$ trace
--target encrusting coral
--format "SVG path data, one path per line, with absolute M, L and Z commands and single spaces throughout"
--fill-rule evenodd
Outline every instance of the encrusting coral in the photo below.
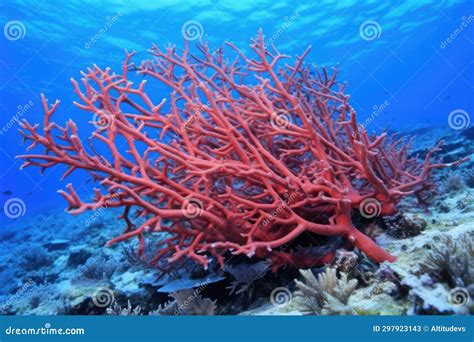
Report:
M 394 261 L 395 257 L 380 247 L 353 224 L 352 214 L 359 211 L 368 215 L 395 215 L 397 203 L 405 196 L 419 193 L 430 187 L 430 174 L 433 169 L 459 164 L 462 160 L 448 164 L 432 163 L 431 158 L 440 145 L 427 152 L 424 162 L 409 156 L 409 144 L 403 139 L 390 138 L 386 132 L 372 136 L 358 126 L 355 110 L 349 105 L 349 96 L 345 94 L 345 84 L 336 82 L 337 72 L 314 68 L 304 63 L 309 48 L 291 64 L 283 65 L 282 60 L 290 57 L 280 53 L 274 46 L 267 47 L 261 32 L 251 46 L 255 56 L 249 57 L 229 42 L 237 58 L 232 62 L 225 58 L 223 47 L 211 52 L 206 44 L 198 45 L 199 54 L 191 53 L 187 40 L 183 53 L 170 46 L 164 51 L 155 46 L 151 49 L 152 59 L 135 66 L 131 61 L 133 54 L 128 52 L 120 74 L 95 66 L 82 73 L 81 82 L 71 80 L 79 101 L 74 105 L 90 114 L 95 129 L 88 139 L 82 139 L 77 126 L 70 118 L 63 127 L 52 120 L 60 105 L 58 100 L 51 107 L 43 94 L 42 99 L 45 114 L 42 126 L 23 121 L 21 125 L 23 138 L 30 143 L 29 150 L 42 146 L 47 151 L 22 155 L 23 167 L 36 166 L 44 169 L 58 165 L 67 166 L 63 178 L 77 170 L 87 170 L 102 187 L 95 189 L 95 198 L 89 203 L 82 201 L 71 183 L 60 194 L 69 202 L 69 212 L 75 214 L 106 208 L 123 208 L 122 220 L 127 224 L 123 234 L 110 240 L 108 246 L 133 238 L 138 240 L 138 254 L 144 256 L 153 235 L 162 234 L 167 237 L 152 248 L 158 247 L 157 254 L 149 261 L 161 269 L 167 269 L 186 257 L 207 267 L 212 259 L 222 266 L 230 253 L 271 259 L 274 271 L 283 265 L 310 267 L 333 260 L 334 250 L 323 255 L 285 251 L 285 247 L 306 232 L 311 234 L 323 244 L 326 237 L 344 237 L 348 246 L 356 246 L 376 262 Z M 128 75 L 132 70 L 171 89 L 169 99 L 153 99 L 146 87 L 148 79 L 135 86 Z M 144 222 L 133 222 L 132 214 Z
M 349 297 L 356 288 L 358 284 L 356 279 L 347 280 L 347 273 L 340 272 L 341 279 L 338 279 L 336 269 L 327 267 L 325 271 L 319 274 L 317 279 L 311 270 L 299 270 L 305 281 L 295 280 L 296 284 L 300 292 L 296 293 L 303 298 L 303 304 L 308 312 L 312 314 L 335 315 L 353 314 L 353 310 L 348 304 Z

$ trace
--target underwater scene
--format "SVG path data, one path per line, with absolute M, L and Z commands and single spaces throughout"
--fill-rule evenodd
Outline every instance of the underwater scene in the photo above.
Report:
M 0 4 L 0 170 L 0 314 L 5 315 L 253 315 L 473 315 L 474 286 L 474 129 L 472 125 L 474 85 L 474 2 L 466 0 L 328 0 L 176 1 L 172 0 L 38 1 L 3 0 Z

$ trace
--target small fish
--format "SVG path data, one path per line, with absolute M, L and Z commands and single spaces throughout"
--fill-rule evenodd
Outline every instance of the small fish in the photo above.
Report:
M 13 194 L 12 191 L 8 190 L 7 190 L 3 192 L 3 195 L 7 195 L 8 196 Z

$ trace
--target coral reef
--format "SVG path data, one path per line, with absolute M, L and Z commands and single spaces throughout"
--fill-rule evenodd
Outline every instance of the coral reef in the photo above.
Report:
M 152 316 L 161 315 L 214 315 L 217 307 L 215 302 L 208 298 L 204 298 L 199 294 L 198 290 L 183 290 L 169 294 L 174 299 L 160 306 L 156 310 L 152 310 L 147 314 Z M 124 316 L 137 316 L 142 314 L 142 308 L 140 305 L 133 307 L 128 299 L 126 307 L 122 307 L 116 302 L 106 309 L 107 315 Z
M 118 266 L 115 260 L 113 260 L 109 257 L 103 254 L 99 254 L 99 255 L 92 257 L 87 260 L 85 264 L 79 267 L 79 279 L 100 280 L 107 280 L 111 278 Z
M 472 241 L 473 234 L 463 234 L 458 240 L 454 241 L 452 237 L 448 235 L 442 235 L 436 238 L 437 241 L 431 244 L 431 250 L 426 259 L 422 265 L 423 270 L 438 279 L 445 282 L 452 287 L 466 287 L 474 282 L 474 245 Z
M 400 213 L 394 216 L 388 217 L 384 217 L 384 224 L 386 229 L 389 234 L 400 239 L 406 239 L 404 238 L 415 236 L 421 233 L 425 229 L 427 225 L 426 221 L 419 217 L 413 216 L 411 217 L 405 214 Z
M 303 277 L 304 281 L 295 280 L 297 286 L 300 291 L 299 295 L 304 297 L 304 304 L 308 312 L 312 314 L 335 315 L 353 314 L 353 309 L 348 304 L 349 298 L 357 286 L 358 282 L 354 279 L 348 281 L 347 274 L 340 272 L 341 277 L 339 280 L 336 274 L 336 270 L 328 267 L 323 273 L 318 274 L 317 279 L 314 275 L 311 270 L 299 270 Z
M 132 267 L 140 266 L 141 267 L 147 267 L 148 263 L 141 256 L 137 254 L 135 249 L 134 247 L 129 245 L 130 246 L 126 246 L 121 249 L 121 253 L 125 262 Z
M 65 314 L 69 308 L 70 305 L 66 297 L 58 288 L 55 284 L 35 284 L 29 287 L 28 289 L 9 304 L 7 308 L 2 308 L 8 313 L 13 313 L 23 315 L 48 315 Z
M 465 176 L 466 182 L 465 180 L 466 185 L 470 187 L 470 188 L 474 188 L 474 168 L 473 170 L 472 166 L 470 170 L 466 170 L 465 175 Z
M 127 301 L 127 306 L 125 307 L 121 307 L 115 300 L 114 303 L 110 306 L 112 307 L 107 307 L 106 311 L 107 315 L 116 316 L 137 316 L 141 314 L 141 310 L 142 310 L 140 306 L 135 306 L 137 307 L 133 308 L 130 302 L 130 300 Z
M 51 262 L 51 257 L 47 250 L 41 246 L 26 246 L 18 252 L 21 256 L 21 263 L 22 267 L 28 270 L 33 269 L 39 269 Z
M 433 155 L 440 149 L 441 143 L 425 153 L 424 161 L 408 156 L 409 144 L 405 139 L 391 138 L 388 134 L 370 135 L 358 126 L 356 114 L 344 92 L 346 84 L 337 82 L 337 70 L 331 74 L 327 69 L 316 69 L 304 63 L 309 48 L 290 65 L 283 65 L 282 61 L 290 56 L 282 55 L 273 45 L 267 48 L 261 32 L 251 46 L 255 56 L 249 57 L 229 42 L 230 47 L 240 59 L 229 63 L 222 47 L 212 53 L 206 44 L 198 45 L 199 54 L 192 54 L 187 41 L 183 53 L 171 46 L 164 51 L 155 46 L 150 50 L 154 58 L 137 65 L 131 62 L 133 53 L 127 53 L 121 74 L 95 66 L 82 73 L 81 85 L 72 79 L 74 90 L 81 101 L 74 104 L 91 115 L 94 130 L 87 141 L 72 119 L 63 126 L 52 120 L 60 101 L 50 105 L 43 95 L 42 100 L 45 114 L 42 126 L 29 124 L 26 120 L 21 123 L 23 139 L 32 143 L 27 150 L 43 146 L 47 152 L 22 154 L 23 167 L 36 166 L 43 170 L 58 165 L 67 166 L 63 178 L 78 170 L 87 170 L 100 185 L 92 202 L 83 202 L 70 183 L 60 194 L 69 202 L 69 212 L 76 215 L 92 209 L 101 213 L 104 208 L 122 208 L 126 231 L 109 241 L 108 246 L 134 238 L 138 240 L 138 255 L 146 256 L 147 239 L 156 234 L 165 234 L 154 257 L 150 261 L 160 269 L 167 269 L 186 257 L 206 267 L 214 259 L 222 266 L 230 253 L 271 259 L 274 271 L 283 265 L 307 267 L 331 261 L 335 251 L 328 251 L 323 255 L 285 251 L 285 245 L 293 242 L 305 232 L 313 234 L 322 245 L 327 237 L 344 237 L 349 246 L 355 246 L 376 262 L 395 261 L 394 257 L 359 230 L 351 220 L 355 211 L 370 217 L 396 214 L 396 205 L 404 196 L 417 195 L 431 186 L 430 174 L 433 169 L 456 165 L 464 160 L 445 163 L 432 162 Z M 155 80 L 171 89 L 169 99 L 156 102 L 145 89 L 148 80 Z M 129 75 L 133 71 L 148 78 L 135 87 Z M 144 221 L 132 222 L 131 213 Z
M 444 187 L 446 192 L 453 192 L 458 191 L 464 188 L 465 186 L 465 182 L 463 178 L 460 174 L 456 173 L 453 173 L 449 175 L 445 181 Z
M 346 251 L 340 249 L 336 251 L 335 257 L 331 266 L 339 272 L 342 272 L 348 274 L 354 271 L 359 263 L 359 256 L 355 252 L 351 251 Z
M 270 265 L 267 261 L 261 261 L 250 265 L 243 264 L 235 265 L 225 265 L 225 271 L 231 274 L 234 279 L 228 287 L 231 295 L 235 293 L 236 295 L 247 293 L 248 297 L 251 298 L 254 290 L 255 282 L 265 276 L 265 275 L 269 269 Z
M 216 302 L 208 298 L 203 298 L 199 292 L 198 290 L 183 290 L 170 294 L 173 300 L 161 306 L 157 310 L 149 312 L 149 315 L 214 315 L 217 308 Z
M 161 271 L 147 265 L 135 252 L 137 241 L 132 240 L 121 244 L 123 248 L 99 249 L 113 234 L 121 235 L 122 229 L 116 219 L 121 213 L 120 208 L 110 208 L 94 216 L 93 224 L 86 226 L 83 222 L 92 222 L 90 211 L 74 217 L 58 207 L 35 215 L 26 216 L 2 226 L 0 252 L 7 257 L 0 260 L 0 310 L 2 314 L 137 315 L 160 314 L 170 315 L 206 312 L 215 314 L 298 315 L 312 313 L 307 306 L 308 297 L 295 285 L 294 279 L 300 275 L 296 268 L 288 268 L 279 273 L 267 272 L 272 261 L 231 255 L 221 270 L 218 264 L 210 264 L 207 270 L 190 260 L 183 258 L 176 268 L 162 276 Z M 323 240 L 314 235 L 303 234 L 284 251 L 303 258 L 335 251 L 333 261 L 327 264 L 340 277 L 341 272 L 347 274 L 348 279 L 357 279 L 358 283 L 347 302 L 323 303 L 323 307 L 314 306 L 313 314 L 348 313 L 358 315 L 455 314 L 474 314 L 474 286 L 472 282 L 472 249 L 468 244 L 473 235 L 474 205 L 472 192 L 467 186 L 460 191 L 433 194 L 433 204 L 424 208 L 417 205 L 413 197 L 405 197 L 399 205 L 401 214 L 395 216 L 367 219 L 354 212 L 353 224 L 384 248 L 398 257 L 396 262 L 379 264 L 370 260 L 365 254 L 356 248 L 351 250 L 347 242 L 337 236 Z M 448 144 L 459 139 L 456 133 L 431 129 L 418 136 L 415 145 L 431 146 L 443 136 Z M 198 293 L 210 309 L 179 309 L 179 304 L 169 294 L 186 291 L 181 304 Z M 99 307 L 93 302 L 94 294 L 100 288 L 108 289 L 115 299 L 109 307 Z M 286 305 L 275 305 L 271 300 L 271 291 L 282 287 L 287 289 L 290 300 Z M 167 238 L 148 234 L 146 255 L 154 256 L 154 245 Z M 446 169 L 435 173 L 433 178 L 441 188 L 453 169 Z M 416 234 L 410 234 L 412 222 L 426 222 L 425 228 Z M 454 171 L 463 174 L 473 166 L 467 162 Z M 395 230 L 389 225 L 399 225 L 404 234 L 391 234 Z M 40 225 L 44 227 L 33 234 L 30 227 Z M 145 220 L 140 217 L 133 220 L 136 225 Z M 316 280 L 321 268 L 313 268 Z M 446 213 L 439 210 L 440 204 L 447 207 Z M 92 277 L 84 277 L 84 271 Z M 88 264 L 90 272 L 84 270 Z M 235 285 L 235 292 L 229 293 Z

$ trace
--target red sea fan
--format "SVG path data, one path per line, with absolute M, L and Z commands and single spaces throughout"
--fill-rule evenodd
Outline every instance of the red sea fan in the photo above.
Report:
M 122 218 L 127 226 L 123 234 L 109 241 L 108 246 L 135 237 L 139 242 L 138 254 L 143 255 L 152 235 L 161 233 L 164 237 L 157 247 L 158 252 L 151 262 L 159 265 L 163 261 L 172 264 L 185 256 L 206 266 L 213 257 L 222 265 L 228 255 L 242 254 L 271 259 L 275 268 L 283 264 L 307 267 L 330 260 L 334 254 L 329 250 L 327 255 L 285 251 L 287 246 L 305 232 L 318 236 L 339 237 L 364 252 L 375 262 L 394 261 L 393 257 L 353 225 L 351 218 L 356 211 L 367 217 L 395 214 L 399 199 L 425 188 L 431 170 L 448 165 L 431 163 L 430 159 L 439 146 L 430 151 L 423 162 L 408 156 L 408 147 L 402 140 L 392 141 L 385 133 L 372 137 L 358 127 L 355 113 L 344 90 L 345 86 L 336 81 L 337 71 L 319 70 L 303 63 L 309 49 L 291 65 L 282 66 L 281 60 L 290 57 L 280 53 L 272 46 L 267 48 L 261 32 L 251 46 L 255 57 L 249 58 L 232 44 L 227 43 L 237 57 L 233 62 L 226 59 L 222 48 L 212 53 L 204 43 L 198 46 L 200 54 L 191 54 L 187 41 L 182 55 L 173 46 L 161 51 L 157 46 L 151 49 L 152 59 L 137 65 L 131 63 L 132 53 L 127 53 L 121 75 L 95 66 L 82 74 L 82 87 L 72 79 L 75 92 L 81 100 L 75 105 L 92 115 L 96 129 L 87 141 L 81 139 L 76 125 L 71 119 L 62 127 L 51 120 L 59 101 L 50 106 L 42 95 L 45 114 L 42 131 L 25 121 L 21 124 L 23 137 L 32 143 L 29 148 L 44 146 L 46 153 L 22 155 L 23 167 L 32 165 L 47 168 L 60 164 L 68 166 L 65 177 L 78 168 L 91 172 L 101 185 L 91 203 L 82 202 L 71 184 L 61 193 L 69 203 L 69 211 L 74 214 L 105 207 L 123 207 Z M 131 70 L 170 88 L 169 100 L 156 102 L 144 80 L 136 87 L 127 77 Z M 142 218 L 143 223 L 135 226 L 131 217 L 132 211 Z M 110 153 L 98 152 L 98 145 L 106 146 Z

